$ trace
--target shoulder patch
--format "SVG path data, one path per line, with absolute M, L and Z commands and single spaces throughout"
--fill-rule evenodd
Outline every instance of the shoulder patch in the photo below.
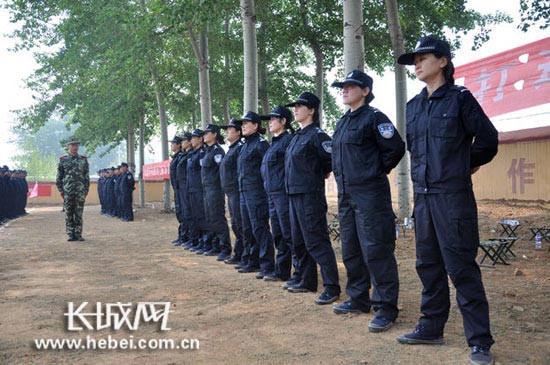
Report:
M 372 109 L 373 113 L 378 113 L 379 111 L 379 109 L 373 107 Z
M 395 132 L 395 129 L 392 123 L 382 123 L 377 126 L 379 132 L 382 137 L 388 139 L 392 138 Z
M 81 158 L 86 158 L 89 156 L 85 155 L 80 155 Z
M 68 155 L 63 155 L 59 157 L 60 159 L 68 157 L 66 156 Z
M 221 154 L 217 154 L 215 155 L 214 156 L 214 161 L 218 164 L 220 163 L 223 157 Z
M 319 127 L 316 127 L 317 134 L 318 133 L 325 133 L 324 130 Z
M 324 141 L 322 142 L 322 146 L 325 151 L 326 152 L 330 154 L 331 152 L 332 154 L 332 141 L 328 140 L 329 141 Z

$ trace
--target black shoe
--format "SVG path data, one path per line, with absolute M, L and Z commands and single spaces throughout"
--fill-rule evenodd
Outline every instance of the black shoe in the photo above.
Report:
M 76 241 L 76 238 L 71 236 L 67 238 L 67 241 L 71 242 L 72 241 Z
M 384 316 L 375 316 L 371 321 L 368 326 L 368 330 L 372 333 L 376 333 L 383 332 L 388 330 L 392 327 L 396 320 L 392 320 Z
M 494 360 L 491 353 L 489 349 L 479 346 L 473 346 L 469 349 L 471 350 L 470 360 L 470 364 L 473 365 L 493 365 L 494 361 Z
M 246 266 L 239 269 L 238 270 L 239 273 L 247 273 L 260 272 L 260 268 L 250 267 Z
M 220 251 L 216 249 L 212 249 L 203 253 L 205 254 L 203 255 L 208 256 L 216 256 L 220 254 Z
M 225 253 L 221 253 L 217 256 L 216 261 L 223 261 L 225 262 L 228 258 L 229 260 L 230 254 L 226 253 Z
M 364 307 L 357 304 L 353 301 L 350 299 L 340 304 L 333 306 L 333 312 L 337 314 L 346 314 L 350 313 L 354 314 L 369 313 L 370 311 L 370 307 Z
M 234 268 L 234 269 L 238 270 L 243 268 L 247 266 L 242 264 L 238 263 L 240 264 L 235 265 Z
M 256 275 L 256 279 L 260 279 L 260 280 L 269 275 L 273 275 L 273 273 L 272 272 L 268 272 L 262 271 Z
M 284 284 L 282 286 L 283 289 L 288 290 L 290 287 L 297 286 L 301 283 L 300 282 L 292 279 L 291 279 Z
M 181 240 L 178 238 L 172 241 L 171 242 L 172 244 L 181 243 Z
M 85 240 L 82 236 L 78 236 L 77 238 L 76 236 L 74 240 L 77 241 L 85 241 Z
M 278 276 L 274 274 L 269 274 L 271 275 L 265 275 L 263 278 L 264 281 L 276 282 L 277 281 L 285 281 L 285 280 Z
M 417 344 L 444 344 L 443 335 L 433 335 L 428 333 L 422 325 L 418 325 L 414 331 L 397 337 L 397 341 L 402 344 L 408 344 L 412 345 Z
M 301 293 L 314 292 L 316 291 L 305 287 L 298 284 L 298 285 L 288 287 L 287 290 L 292 293 Z
M 240 260 L 235 256 L 233 256 L 225 260 L 224 261 L 225 264 L 236 265 L 234 264 L 239 264 Z
M 334 302 L 339 299 L 340 294 L 332 294 L 328 292 L 324 291 L 315 301 L 315 303 L 319 305 L 323 305 L 330 304 Z

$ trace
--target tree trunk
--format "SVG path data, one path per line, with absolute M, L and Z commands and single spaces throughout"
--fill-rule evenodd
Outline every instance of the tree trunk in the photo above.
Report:
M 244 112 L 250 111 L 257 112 L 258 110 L 258 75 L 257 52 L 256 19 L 254 8 L 254 0 L 240 0 L 241 14 L 243 25 L 243 37 L 244 59 L 244 104 L 243 102 Z
M 316 64 L 316 72 L 315 76 L 316 86 L 316 94 L 320 100 L 319 115 L 319 121 L 321 128 L 323 125 L 323 97 L 324 91 L 323 87 L 324 73 L 324 55 L 319 43 L 315 41 L 311 40 L 310 45 L 312 48 L 315 56 Z
M 209 75 L 209 57 L 207 31 L 207 26 L 201 31 L 199 41 L 198 43 L 195 34 L 191 25 L 189 23 L 188 27 L 188 31 L 190 38 L 191 44 L 198 62 L 199 76 L 199 86 L 201 117 L 201 125 L 203 129 L 210 123 L 212 119 L 210 86 Z
M 127 162 L 129 166 L 129 169 L 132 174 L 135 174 L 136 169 L 134 168 L 136 167 L 135 162 L 135 129 L 133 124 L 129 124 L 127 128 L 128 129 L 127 134 L 128 132 L 127 139 Z
M 344 39 L 344 60 L 345 72 L 346 74 L 355 69 L 364 71 L 364 44 L 362 0 L 343 0 L 344 25 L 343 29 Z
M 145 186 L 143 178 L 144 155 L 145 145 L 144 137 L 145 135 L 145 115 L 143 110 L 140 116 L 139 139 L 139 167 L 140 165 L 139 174 L 139 197 L 140 207 L 143 208 L 145 207 Z
M 260 100 L 261 114 L 265 115 L 269 113 L 271 109 L 269 106 L 268 83 L 267 62 L 267 55 L 265 38 L 267 34 L 267 27 L 263 25 L 258 36 L 258 92 Z M 266 133 L 266 137 L 270 142 L 272 137 L 271 133 L 267 127 L 267 131 Z
M 230 121 L 229 104 L 229 95 L 226 93 L 224 93 L 223 102 L 222 109 L 223 107 L 224 125 L 228 125 Z M 229 50 L 226 50 L 224 57 L 224 66 L 226 70 L 230 70 L 230 65 Z M 225 23 L 225 35 L 228 41 L 229 40 L 230 34 L 230 25 L 229 18 L 226 18 Z M 224 80 L 224 85 L 225 83 L 227 87 L 227 80 Z
M 397 63 L 397 57 L 405 52 L 403 36 L 401 26 L 399 21 L 397 0 L 385 0 L 386 4 L 386 10 L 390 34 L 392 42 L 392 48 L 394 57 L 395 77 L 396 99 L 396 117 L 397 129 L 404 139 L 406 135 L 406 103 L 407 99 L 406 76 L 405 66 Z M 409 155 L 407 151 L 404 157 L 400 162 L 397 168 L 398 200 L 398 217 L 401 219 L 411 216 L 410 205 L 411 196 L 410 195 L 410 174 Z
M 168 148 L 167 119 L 165 100 L 164 92 L 162 87 L 160 78 L 155 68 L 151 66 L 151 73 L 153 78 L 159 113 L 161 136 L 162 156 L 162 160 L 165 161 L 169 159 Z M 171 188 L 169 180 L 165 179 L 163 183 L 163 208 L 165 212 L 171 211 Z

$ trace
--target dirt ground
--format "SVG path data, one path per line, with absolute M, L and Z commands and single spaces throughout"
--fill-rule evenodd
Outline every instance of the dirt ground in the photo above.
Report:
M 397 242 L 400 283 L 400 316 L 395 326 L 387 333 L 373 334 L 368 332 L 367 325 L 374 314 L 336 316 L 329 306 L 318 306 L 313 302 L 318 294 L 292 294 L 281 289 L 281 283 L 268 283 L 254 278 L 254 274 L 239 274 L 230 266 L 170 245 L 176 231 L 176 217 L 151 208 L 137 209 L 135 222 L 127 223 L 100 215 L 98 206 L 85 206 L 84 242 L 65 241 L 63 216 L 59 206 L 35 206 L 28 209 L 31 213 L 0 229 L 0 364 L 326 364 L 468 364 L 469 352 L 464 336 L 461 317 L 454 300 L 445 334 L 446 344 L 442 346 L 407 346 L 398 344 L 394 338 L 413 329 L 418 318 L 421 287 L 414 268 L 414 239 L 411 231 L 401 234 Z M 481 268 L 490 304 L 492 331 L 496 341 L 493 350 L 497 364 L 550 364 L 550 256 L 546 242 L 543 251 L 535 251 L 527 227 L 533 225 L 550 225 L 550 210 L 541 207 L 512 205 L 501 202 L 479 202 L 481 238 L 495 237 L 498 219 L 518 219 L 522 224 L 514 251 L 518 257 L 508 266 L 498 265 L 494 268 Z M 159 331 L 155 324 L 142 324 L 137 331 L 112 330 L 68 332 L 65 314 L 68 302 L 80 303 L 85 301 L 109 303 L 170 302 L 169 331 Z M 151 339 L 199 339 L 201 348 L 193 350 L 36 350 L 34 339 L 60 338 L 84 338 L 88 335 L 98 340 L 110 336 L 120 339 L 129 337 Z M 340 242 L 334 242 L 339 265 L 341 286 L 345 287 L 345 270 L 341 261 Z

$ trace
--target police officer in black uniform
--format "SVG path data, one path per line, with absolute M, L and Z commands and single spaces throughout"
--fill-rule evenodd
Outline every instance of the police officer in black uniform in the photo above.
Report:
M 269 120 L 269 127 L 272 134 L 272 143 L 263 158 L 261 169 L 265 190 L 268 195 L 272 235 L 277 252 L 274 273 L 263 278 L 267 281 L 290 281 L 290 285 L 298 284 L 302 279 L 296 270 L 293 278 L 290 277 L 293 256 L 292 239 L 289 210 L 289 199 L 284 186 L 285 166 L 285 152 L 292 139 L 294 131 L 291 125 L 293 118 L 291 111 L 287 108 L 282 106 L 276 106 L 268 115 L 262 116 L 262 120 Z
M 108 206 L 107 215 L 111 217 L 115 217 L 116 211 L 116 201 L 115 188 L 116 182 L 115 167 L 112 167 L 108 169 L 109 171 L 109 176 L 106 182 L 105 194 L 108 202 Z
M 189 153 L 187 161 L 187 189 L 191 211 L 189 234 L 189 239 L 193 243 L 190 249 L 198 254 L 202 254 L 211 249 L 212 244 L 208 236 L 208 228 L 206 224 L 206 220 L 204 204 L 204 193 L 201 175 L 201 162 L 205 154 L 205 149 L 203 143 L 203 131 L 200 129 L 195 129 L 192 133 L 191 143 L 193 148 Z
M 263 182 L 260 169 L 263 158 L 270 144 L 259 134 L 265 133 L 265 129 L 261 126 L 261 119 L 256 112 L 248 111 L 242 119 L 242 129 L 245 141 L 240 153 L 237 164 L 239 185 L 239 189 L 241 193 L 241 212 L 243 224 L 243 233 L 245 245 L 243 262 L 244 266 L 239 269 L 239 273 L 259 272 L 255 277 L 262 280 L 264 276 L 274 273 L 274 249 L 272 236 L 269 227 L 269 209 L 267 196 L 263 186 Z
M 290 201 L 290 213 L 292 238 L 302 280 L 298 285 L 287 287 L 288 291 L 294 293 L 315 292 L 317 288 L 317 268 L 316 263 L 320 265 L 324 289 L 323 293 L 315 300 L 316 304 L 322 305 L 332 303 L 338 299 L 341 292 L 335 255 L 330 241 L 326 217 L 327 207 L 325 192 L 325 178 L 329 176 L 332 169 L 331 160 L 331 139 L 319 126 L 319 111 L 320 101 L 314 94 L 306 92 L 299 95 L 295 102 L 285 105 L 294 107 L 294 117 L 301 127 L 297 132 L 289 145 L 285 155 L 285 185 Z
M 205 193 L 205 208 L 208 225 L 211 232 L 216 239 L 211 250 L 205 252 L 205 256 L 212 256 L 217 255 L 217 261 L 223 261 L 230 258 L 231 254 L 231 245 L 228 225 L 225 215 L 225 199 L 220 180 L 220 171 L 219 166 L 226 153 L 220 145 L 224 143 L 224 140 L 220 133 L 220 127 L 210 123 L 205 129 L 203 138 L 206 145 L 206 152 L 202 162 L 202 180 Z
M 398 305 L 399 284 L 396 259 L 394 254 L 395 246 L 395 216 L 392 205 L 389 181 L 387 175 L 400 161 L 405 151 L 405 144 L 392 123 L 381 111 L 368 105 L 374 98 L 372 91 L 373 79 L 360 70 L 354 70 L 347 75 L 345 81 L 332 83 L 334 87 L 342 88 L 343 103 L 351 107 L 337 124 L 332 141 L 332 163 L 334 176 L 338 187 L 339 222 L 343 261 L 347 271 L 347 279 L 346 291 L 351 299 L 332 308 L 336 314 L 369 312 L 371 304 L 377 312 L 368 327 L 370 332 L 380 332 L 388 330 L 394 323 L 398 315 Z M 371 283 L 373 287 L 372 300 L 369 294 Z
M 175 135 L 171 141 L 170 139 L 170 149 L 173 154 L 169 165 L 170 177 L 170 181 L 172 188 L 174 192 L 174 201 L 176 217 L 179 223 L 178 228 L 178 235 L 176 239 L 171 242 L 177 246 L 181 245 L 183 242 L 182 231 L 181 227 L 183 223 L 183 217 L 180 198 L 180 189 L 185 186 L 180 187 L 177 178 L 177 168 L 179 160 L 183 156 L 181 144 L 183 138 L 179 136 Z
M 489 348 L 494 343 L 490 330 L 489 309 L 479 267 L 475 260 L 479 243 L 477 212 L 471 177 L 481 165 L 488 163 L 496 155 L 498 147 L 498 133 L 474 97 L 467 88 L 454 85 L 454 72 L 449 43 L 427 36 L 421 38 L 414 52 L 401 55 L 398 59 L 399 64 L 414 64 L 416 76 L 426 84 L 425 88 L 407 104 L 407 146 L 411 156 L 411 173 L 414 191 L 414 216 L 416 223 L 416 268 L 423 285 L 421 308 L 422 315 L 415 330 L 396 339 L 402 344 L 439 344 L 443 342 L 444 327 L 449 315 L 450 304 L 448 280 L 449 276 L 456 289 L 458 306 L 463 316 L 464 330 L 469 347 L 471 364 L 493 364 L 493 358 Z
M 187 163 L 189 155 L 189 150 L 191 150 L 191 142 L 192 134 L 184 131 L 181 143 L 181 154 L 176 167 L 176 178 L 178 182 L 179 190 L 179 195 L 178 197 L 182 222 L 180 223 L 178 232 L 181 239 L 181 246 L 188 250 L 192 246 L 192 242 L 189 237 L 189 233 L 191 218 L 191 210 L 189 201 L 188 192 L 186 188 L 187 184 Z
M 239 154 L 243 144 L 241 140 L 242 134 L 241 121 L 232 119 L 229 124 L 225 126 L 220 127 L 226 130 L 226 138 L 229 143 L 229 147 L 219 166 L 221 185 L 223 190 L 227 196 L 228 206 L 231 222 L 231 227 L 235 238 L 233 256 L 223 261 L 227 264 L 240 264 L 244 246 L 242 221 L 240 209 L 240 195 L 238 185 L 237 162 Z
M 129 167 L 127 163 L 123 162 L 121 165 L 121 172 L 122 179 L 121 185 L 122 199 L 121 197 L 122 215 L 121 220 L 127 222 L 134 221 L 133 206 L 133 192 L 135 189 L 135 180 L 132 173 L 128 169 Z

